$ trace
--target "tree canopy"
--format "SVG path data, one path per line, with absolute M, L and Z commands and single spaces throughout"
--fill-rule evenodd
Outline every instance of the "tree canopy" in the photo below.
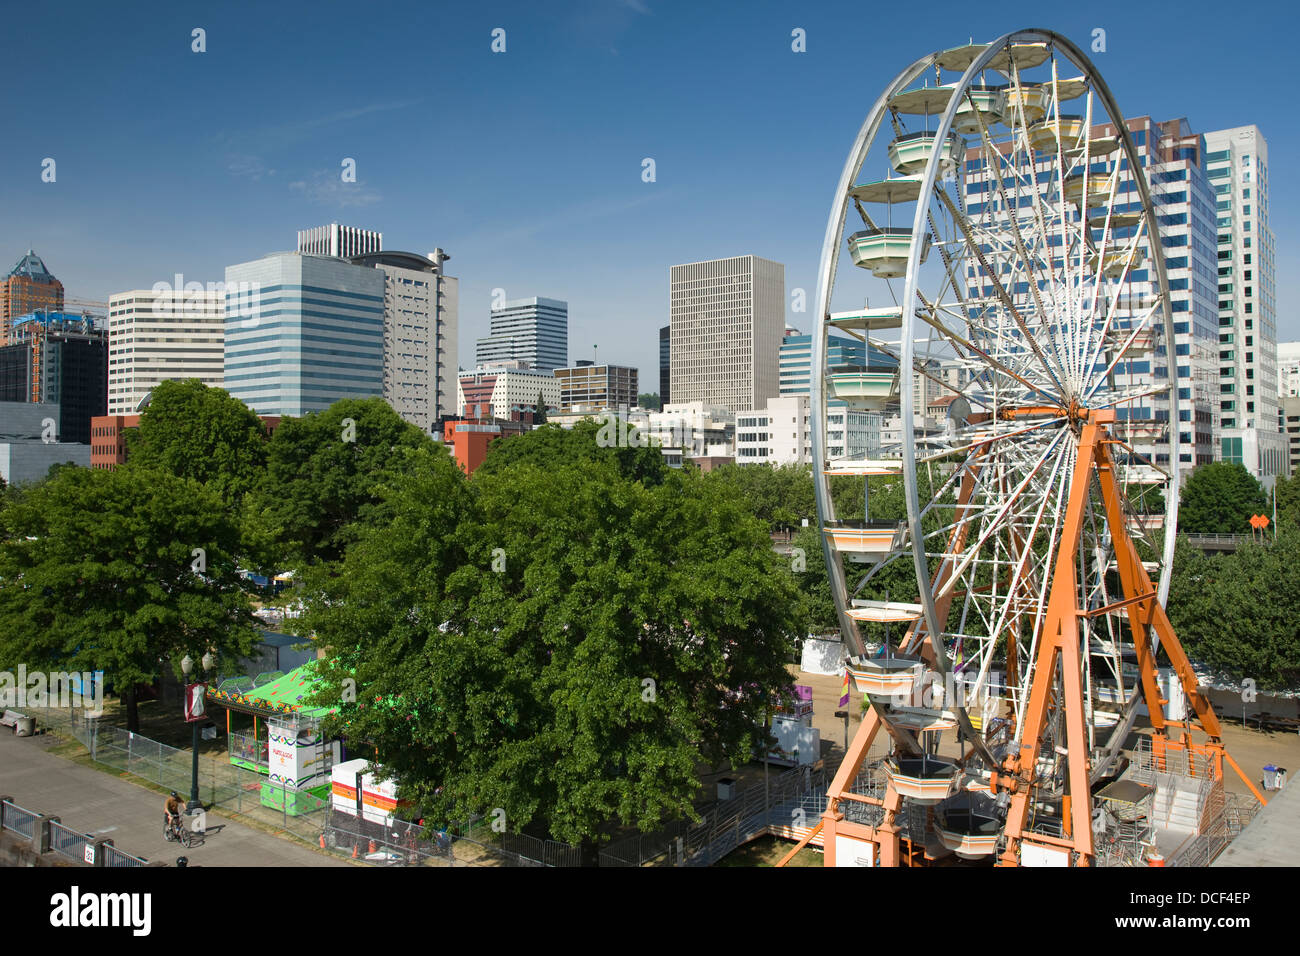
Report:
M 808 466 L 795 465 L 771 466 L 764 464 L 728 464 L 709 472 L 706 480 L 725 483 L 749 502 L 753 511 L 773 532 L 801 526 L 803 520 L 807 519 L 810 526 L 817 524 L 817 517 L 812 476 Z
M 1300 531 L 1300 472 L 1288 478 L 1280 475 L 1277 479 L 1273 490 L 1276 500 L 1277 521 L 1280 527 L 1290 527 Z
M 569 429 L 551 425 L 497 440 L 490 445 L 487 457 L 475 474 L 476 481 L 480 476 L 496 474 L 516 464 L 527 462 L 543 469 L 557 469 L 576 464 L 604 462 L 612 463 L 622 477 L 654 485 L 662 483 L 670 471 L 657 447 L 633 441 L 630 425 L 621 430 L 601 422 L 582 420 Z
M 1260 689 L 1293 688 L 1300 679 L 1300 576 L 1294 570 L 1300 563 L 1300 530 L 1287 527 L 1280 530 L 1275 543 L 1243 542 L 1234 553 L 1207 556 L 1183 540 L 1177 547 L 1168 605 L 1170 618 L 1181 643 L 1192 658 L 1235 680 L 1252 678 Z
M 99 670 L 128 703 L 128 728 L 138 730 L 133 688 L 155 681 L 169 661 L 173 667 L 187 653 L 196 660 L 212 647 L 227 662 L 249 654 L 256 634 L 247 597 L 241 590 L 234 555 L 239 551 L 239 530 L 215 492 L 192 479 L 182 479 L 162 470 L 69 468 L 30 488 L 0 514 L 0 660 L 69 671 Z
M 526 455 L 465 480 L 438 455 L 422 460 L 388 490 L 389 524 L 368 526 L 347 552 L 340 577 L 327 581 L 309 602 L 308 622 L 340 656 L 336 680 L 326 699 L 338 701 L 350 734 L 372 741 L 422 814 L 441 823 L 501 809 L 511 830 L 528 827 L 565 840 L 590 840 L 611 817 L 647 829 L 691 811 L 702 763 L 746 760 L 758 743 L 767 697 L 787 688 L 795 595 L 763 528 L 732 489 L 694 474 L 672 472 L 657 483 L 642 482 L 636 463 L 602 451 L 544 468 Z M 341 692 L 350 674 L 365 693 L 354 705 Z M 542 459 L 558 439 L 542 430 L 537 450 Z
M 1178 527 L 1180 532 L 1195 534 L 1250 534 L 1249 520 L 1252 515 L 1269 512 L 1268 501 L 1263 489 L 1245 467 L 1237 463 L 1215 462 L 1199 466 L 1184 484 L 1179 504 Z
M 378 519 L 379 485 L 397 475 L 398 449 L 434 448 L 433 441 L 418 428 L 402 420 L 382 398 L 342 399 L 321 412 L 283 420 L 268 443 L 266 472 L 246 503 L 245 523 L 250 545 L 259 555 L 259 563 L 298 566 L 319 561 L 337 561 L 357 532 L 356 524 Z
M 228 504 L 236 502 L 257 482 L 266 464 L 267 445 L 261 421 L 249 407 L 220 388 L 211 388 L 196 379 L 166 380 L 154 388 L 149 404 L 141 414 L 139 428 L 126 431 L 129 462 L 144 469 L 159 469 L 209 485 Z

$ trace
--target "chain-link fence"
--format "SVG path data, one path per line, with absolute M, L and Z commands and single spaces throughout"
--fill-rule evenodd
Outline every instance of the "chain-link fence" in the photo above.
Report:
M 326 824 L 325 815 L 329 805 L 328 797 L 293 789 L 271 780 L 264 773 L 201 756 L 198 771 L 198 797 L 205 806 L 239 814 L 253 822 L 292 834 L 307 842 L 317 844 Z M 85 717 L 81 711 L 43 709 L 32 711 L 44 725 L 73 738 L 85 745 L 93 761 L 131 774 L 165 789 L 189 795 L 193 786 L 193 752 L 175 748 L 143 736 Z
M 445 866 L 538 867 L 581 866 L 581 848 L 520 833 L 497 832 L 482 818 L 426 836 L 418 824 L 398 820 L 383 823 L 331 808 L 323 838 L 327 849 L 358 860 L 384 866 Z

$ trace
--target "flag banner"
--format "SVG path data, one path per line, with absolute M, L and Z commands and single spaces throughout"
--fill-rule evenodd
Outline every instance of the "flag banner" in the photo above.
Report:
M 842 708 L 848 706 L 850 698 L 850 682 L 848 669 L 846 665 L 843 677 L 841 691 L 841 695 L 838 706 Z
M 205 696 L 208 684 L 200 682 L 186 685 L 185 690 L 185 699 L 184 714 L 186 722 L 194 722 L 206 719 Z

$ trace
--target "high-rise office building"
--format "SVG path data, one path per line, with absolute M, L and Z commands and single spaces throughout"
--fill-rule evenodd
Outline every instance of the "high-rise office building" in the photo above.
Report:
M 354 265 L 381 270 L 385 278 L 384 315 L 383 395 L 399 416 L 430 434 L 438 420 L 456 411 L 455 375 L 457 366 L 458 278 L 443 275 L 443 263 L 451 257 L 438 248 L 427 257 L 408 252 L 374 252 L 349 259 Z
M 106 330 L 91 317 L 56 313 L 37 312 L 17 318 L 11 326 L 9 343 L 0 347 L 0 401 L 13 402 L 47 403 L 59 409 L 56 437 L 59 442 L 91 444 L 91 418 L 105 414 L 108 358 Z
M 671 338 L 670 387 L 673 404 L 700 402 L 735 412 L 758 408 L 779 394 L 779 352 L 785 327 L 784 265 L 751 255 L 671 266 L 670 273 Z
M 568 366 L 568 323 L 567 302 L 539 297 L 522 299 L 505 301 L 491 310 L 489 336 L 477 340 L 475 361 L 477 366 L 490 366 L 512 361 L 525 363 L 535 370 L 549 372 Z
M 1148 180 L 1169 280 L 1175 337 L 1172 360 L 1166 344 L 1163 352 L 1126 362 L 1122 371 L 1136 379 L 1166 383 L 1171 372 L 1178 377 L 1180 468 L 1186 471 L 1215 459 L 1218 412 L 1217 362 L 1218 340 L 1214 289 L 1215 273 L 1213 193 L 1206 175 L 1202 137 L 1192 133 L 1185 119 L 1157 122 L 1146 116 L 1126 121 Z M 983 213 L 992 196 L 990 174 L 981 167 L 978 149 L 967 152 L 965 191 L 968 211 L 973 215 Z M 1143 265 L 1129 271 L 1129 294 L 1138 302 L 1154 295 L 1156 278 L 1150 267 L 1150 239 L 1141 242 Z M 1128 164 L 1123 163 L 1112 209 L 1115 214 L 1142 210 Z M 1122 408 L 1121 417 L 1167 425 L 1170 417 L 1169 403 L 1154 396 L 1149 405 Z M 1158 436 L 1132 442 L 1139 455 L 1169 468 L 1169 441 Z M 975 286 L 973 267 L 968 269 L 968 295 L 992 295 L 992 285 Z M 1044 165 L 1039 173 L 1039 189 L 1045 192 L 1058 188 Z M 1114 156 L 1098 158 L 1090 170 L 1095 175 L 1111 169 Z M 1109 124 L 1095 126 L 1090 134 L 1098 139 L 1116 134 Z M 1136 226 L 1115 230 L 1117 240 L 1130 238 Z
M 659 377 L 660 407 L 668 403 L 670 399 L 671 340 L 671 325 L 666 325 L 659 330 Z
M 304 254 L 348 258 L 382 251 L 382 233 L 364 230 L 354 227 L 334 224 L 298 231 L 297 251 Z
M 567 413 L 582 409 L 635 409 L 638 403 L 638 369 L 605 364 L 597 365 L 589 361 L 583 361 L 572 367 L 557 369 L 554 373 L 560 388 L 560 413 Z
M 1205 133 L 1206 163 L 1217 215 L 1217 250 L 1219 353 L 1218 377 L 1222 432 L 1218 458 L 1240 463 L 1262 480 L 1287 472 L 1286 438 L 1276 430 L 1279 413 L 1276 326 L 1274 238 L 1270 223 L 1268 145 L 1258 127 L 1250 125 Z
M 37 312 L 62 312 L 65 306 L 63 284 L 49 272 L 41 258 L 30 249 L 0 282 L 0 346 L 9 341 L 9 331 L 14 321 L 23 316 Z
M 779 350 L 779 392 L 781 396 L 810 394 L 811 376 L 812 335 L 803 333 L 793 328 L 787 328 Z M 850 367 L 877 370 L 897 368 L 897 360 L 863 342 L 840 335 L 831 334 L 827 346 L 827 367 L 836 368 Z
M 110 295 L 108 310 L 108 378 L 107 415 L 127 415 L 133 413 L 145 397 L 163 380 L 195 378 L 212 388 L 223 386 L 225 315 L 225 294 L 217 288 L 187 291 L 180 289 L 162 291 L 134 290 Z
M 339 258 L 293 253 L 276 253 L 255 261 L 229 266 L 226 270 L 227 299 L 224 352 L 224 388 L 262 415 L 297 416 L 324 409 L 343 397 L 383 396 L 386 275 L 381 269 L 358 266 Z M 240 289 L 237 297 L 230 295 L 230 289 Z

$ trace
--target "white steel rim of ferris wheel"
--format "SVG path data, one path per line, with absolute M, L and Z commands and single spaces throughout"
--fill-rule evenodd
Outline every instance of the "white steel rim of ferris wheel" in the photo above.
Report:
M 1033 385 L 1033 402 L 1040 404 L 1051 398 L 1064 409 L 1072 398 L 1087 404 L 1108 397 L 1100 387 L 1103 378 L 1114 382 L 1111 375 L 1095 376 L 1097 354 L 1112 324 L 1110 318 L 1099 330 L 1091 317 L 1101 299 L 1094 291 L 1089 320 L 1085 321 L 1079 301 L 1071 301 L 1068 287 L 1063 301 L 1058 298 L 1062 287 L 1053 282 L 1051 288 L 1037 292 L 1036 299 L 1047 293 L 1053 296 L 1053 311 L 1039 307 L 1037 315 L 1060 316 L 1059 305 L 1074 306 L 1079 323 L 1069 327 L 1073 335 L 1063 352 L 1054 348 L 1055 363 L 1045 349 L 1005 350 L 996 356 L 991 348 L 988 361 L 998 360 L 999 372 L 989 378 L 1022 382 L 1027 393 Z M 1006 35 L 983 49 L 968 64 L 935 127 L 933 143 L 945 143 L 964 94 L 995 58 L 1001 57 L 1006 67 L 1007 85 L 1017 91 L 1016 100 L 1023 105 L 1026 98 L 1014 57 L 1006 54 L 1014 45 L 1048 44 L 1053 72 L 1051 102 L 1046 111 L 1056 118 L 1057 172 L 1061 182 L 1057 208 L 1064 211 L 1064 140 L 1056 54 L 1059 50 L 1083 75 L 1087 92 L 1087 114 L 1083 128 L 1087 140 L 1095 123 L 1092 111 L 1094 91 L 1100 100 L 1110 122 L 1122 132 L 1120 147 L 1132 170 L 1141 170 L 1136 152 L 1114 100 L 1095 68 L 1080 51 L 1063 38 L 1047 31 L 1029 30 Z M 832 288 L 848 214 L 848 191 L 869 153 L 887 116 L 894 123 L 898 117 L 889 115 L 889 102 L 934 65 L 942 52 L 917 61 L 901 73 L 886 90 L 864 124 L 845 167 L 832 210 L 823 252 L 819 300 L 820 319 L 815 329 L 814 400 L 822 420 L 814 431 L 815 458 L 820 468 L 827 459 L 824 441 L 827 400 L 824 373 Z M 1166 514 L 1159 596 L 1162 603 L 1167 593 L 1176 513 L 1179 451 L 1178 400 L 1168 288 L 1153 208 L 1144 175 L 1133 175 L 1140 197 L 1142 227 L 1152 229 L 1145 239 L 1156 270 L 1155 308 L 1143 320 L 1154 325 L 1156 310 L 1166 346 L 1170 372 L 1162 399 L 1168 403 L 1168 438 L 1170 469 L 1166 494 Z M 907 505 L 908 532 L 925 622 L 925 630 L 931 634 L 944 635 L 931 586 L 929 560 L 937 555 L 928 547 L 923 527 L 923 512 L 918 496 L 916 472 L 924 457 L 919 460 L 912 424 L 915 420 L 914 391 L 910 386 L 916 373 L 905 374 L 900 390 L 903 475 Z M 927 235 L 927 225 L 933 225 L 935 185 L 940 181 L 941 149 L 932 148 L 925 166 L 911 232 L 912 238 L 901 298 L 902 328 L 898 351 L 899 369 L 913 370 L 919 330 L 916 303 L 928 301 L 918 297 L 920 261 L 924 252 L 921 237 Z M 1059 487 L 1068 479 L 1073 451 L 1069 429 L 1058 427 L 1056 439 L 1050 443 L 1042 460 L 1021 462 L 1021 468 L 1008 470 L 1021 481 L 1008 491 L 1017 497 L 1029 495 L 1036 480 L 1043 488 Z M 847 580 L 827 547 L 827 561 L 842 623 L 849 597 Z M 1096 280 L 1100 285 L 1106 265 L 1111 216 L 1108 211 L 1103 233 L 1103 247 L 1097 250 Z M 825 476 L 816 474 L 819 509 L 825 526 L 827 515 L 833 512 Z M 1031 162 L 1037 156 L 1029 146 L 1027 117 L 1022 105 L 1019 120 L 1009 127 L 1025 136 L 1027 141 L 1012 148 L 1012 160 L 1021 144 Z M 1062 496 L 1059 490 L 1055 497 L 1058 513 L 1048 516 L 1040 509 L 1037 519 L 1059 526 Z M 955 568 L 960 561 L 973 562 L 981 547 L 978 542 L 964 557 L 943 557 Z M 1092 228 L 1086 206 L 1081 207 L 1079 232 L 1090 236 Z M 941 641 L 934 642 L 938 668 L 946 671 L 948 663 Z M 981 123 L 980 146 L 986 150 L 994 145 L 987 129 Z M 1083 251 L 1089 243 L 1081 241 L 1078 275 L 1084 277 Z M 941 295 L 935 297 L 932 318 L 939 318 Z M 1092 165 L 1086 144 L 1082 158 L 1085 170 Z M 1018 361 L 1020 373 L 1030 373 L 1037 367 L 1037 374 L 1014 375 Z M 1132 342 L 1122 344 L 1116 362 Z M 1026 256 L 1028 272 L 1032 275 L 1032 259 Z M 963 708 L 963 729 L 970 730 Z M 957 225 L 959 211 L 954 211 L 952 222 Z M 961 575 L 955 574 L 949 578 L 955 584 Z M 968 240 L 972 227 L 966 218 Z M 1080 185 L 1080 193 L 1087 197 L 1087 189 Z M 1018 220 L 1019 204 L 1011 221 Z M 958 205 L 963 216 L 965 209 L 959 198 Z M 1045 596 L 1047 577 L 1044 573 L 1043 591 Z M 963 267 L 970 259 L 969 254 L 962 260 Z M 940 247 L 944 237 L 936 235 Z M 1051 494 L 1042 499 L 1045 506 Z

